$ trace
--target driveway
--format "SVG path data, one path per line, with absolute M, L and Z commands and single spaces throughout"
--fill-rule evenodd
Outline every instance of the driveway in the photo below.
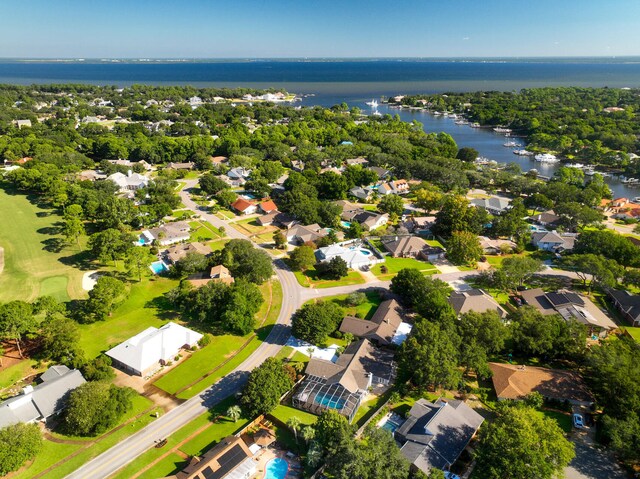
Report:
M 578 436 L 574 434 L 573 440 L 575 447 L 576 457 L 565 470 L 565 479 L 625 479 L 630 477 L 613 459 L 610 454 L 605 451 L 598 448 L 588 436 Z

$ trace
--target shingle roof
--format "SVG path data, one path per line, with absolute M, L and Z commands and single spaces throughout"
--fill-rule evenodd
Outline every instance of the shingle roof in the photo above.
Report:
M 416 255 L 427 247 L 427 243 L 421 238 L 414 236 L 398 236 L 388 240 L 383 240 L 383 245 L 387 251 L 389 251 L 394 256 Z
M 397 301 L 392 299 L 384 301 L 380 304 L 376 311 L 370 320 L 366 320 L 349 316 L 344 317 L 339 330 L 344 333 L 350 333 L 357 337 L 365 337 L 376 340 L 382 344 L 391 344 L 393 338 L 398 328 L 402 322 L 401 309 Z
M 492 379 L 498 398 L 519 399 L 534 391 L 538 392 L 545 397 L 560 400 L 572 400 L 584 402 L 593 402 L 593 397 L 579 375 L 574 372 L 566 370 L 557 370 L 537 367 L 495 363 L 488 363 L 493 374 Z
M 621 290 L 611 289 L 608 294 L 617 302 L 624 313 L 635 319 L 640 317 L 640 295 L 633 295 L 627 291 Z
M 500 317 L 506 317 L 506 311 L 490 296 L 480 289 L 471 289 L 471 290 L 460 292 L 453 292 L 449 298 L 449 302 L 458 315 L 471 311 L 477 312 L 496 311 Z
M 466 405 L 463 401 L 455 400 L 444 400 L 440 399 L 433 403 L 423 399 L 419 399 L 410 410 L 408 419 L 396 430 L 396 437 L 401 441 L 406 441 L 401 450 L 404 456 L 417 467 L 426 472 L 434 467 L 444 469 L 454 463 L 477 431 L 484 420 L 482 416 Z

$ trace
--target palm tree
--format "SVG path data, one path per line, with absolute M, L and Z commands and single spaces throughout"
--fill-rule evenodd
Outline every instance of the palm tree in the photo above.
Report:
M 237 405 L 233 405 L 228 408 L 226 412 L 226 415 L 235 422 L 240 418 L 241 414 L 241 408 Z
M 316 429 L 312 426 L 308 425 L 302 429 L 302 436 L 304 440 L 308 443 L 315 438 L 316 434 Z
M 301 422 L 299 418 L 295 416 L 293 416 L 287 420 L 287 426 L 294 432 L 294 436 L 297 443 L 297 431 L 301 424 Z

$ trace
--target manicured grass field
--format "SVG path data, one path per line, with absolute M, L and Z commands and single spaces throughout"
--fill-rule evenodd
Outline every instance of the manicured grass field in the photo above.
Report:
M 269 414 L 283 423 L 286 424 L 291 417 L 297 417 L 303 425 L 311 425 L 316 423 L 318 416 L 312 414 L 295 408 L 284 405 L 279 405 Z
M 94 457 L 98 455 L 153 421 L 155 417 L 155 409 L 146 413 L 136 420 L 109 435 L 103 435 L 101 440 L 94 442 L 97 438 L 80 438 L 55 435 L 58 439 L 80 440 L 86 440 L 87 445 L 58 443 L 47 440 L 44 441 L 44 449 L 27 469 L 12 477 L 14 479 L 26 479 L 34 477 L 63 460 L 70 455 L 82 449 L 78 454 L 66 462 L 59 465 L 46 473 L 43 477 L 56 479 L 64 477 Z M 134 409 L 124 417 L 121 423 L 128 421 L 151 407 L 151 401 L 141 396 L 137 396 L 133 398 Z
M 220 209 L 216 214 L 220 219 L 227 220 L 237 217 L 236 216 L 233 212 L 225 209 Z
M 180 471 L 187 465 L 188 461 L 178 454 L 176 453 L 170 453 L 170 454 L 138 476 L 139 479 L 155 479 L 170 476 Z
M 36 372 L 37 361 L 32 359 L 26 359 L 7 368 L 3 368 L 0 372 L 0 390 L 12 386 L 20 380 Z
M 82 298 L 86 296 L 81 284 L 83 272 L 71 265 L 74 256 L 79 253 L 78 245 L 64 246 L 59 252 L 55 244 L 62 241 L 62 237 L 57 234 L 57 224 L 62 218 L 50 210 L 40 208 L 29 201 L 25 195 L 15 193 L 8 189 L 0 189 L 0 221 L 6 227 L 0 228 L 0 247 L 4 248 L 4 268 L 0 276 L 0 301 L 19 300 L 31 301 L 43 294 L 48 294 L 62 300 Z
M 275 231 L 275 227 L 271 226 L 262 226 L 257 223 L 256 218 L 245 218 L 238 221 L 232 222 L 231 225 L 238 229 L 243 230 L 249 235 L 260 234 L 264 233 L 268 231 Z
M 541 416 L 545 416 L 550 418 L 556 420 L 558 424 L 565 433 L 570 433 L 572 430 L 572 419 L 570 414 L 564 414 L 560 412 L 543 409 L 544 410 L 537 410 L 536 413 Z
M 435 274 L 438 270 L 430 262 L 422 261 L 412 258 L 396 258 L 389 256 L 387 256 L 384 263 L 375 265 L 371 270 L 380 280 L 387 280 L 392 278 L 401 270 L 407 268 L 417 269 L 426 274 Z M 384 274 L 381 271 L 383 265 L 387 267 L 388 272 Z
M 262 342 L 267 336 L 278 317 L 282 301 L 282 288 L 279 282 L 275 281 L 271 284 L 271 308 L 269 308 L 269 283 L 261 286 L 265 302 L 257 314 L 258 324 L 263 323 L 257 329 L 257 334 L 242 350 L 237 351 L 251 338 L 252 334 L 241 337 L 230 335 L 215 336 L 209 345 L 196 352 L 187 360 L 157 380 L 154 385 L 172 394 L 176 394 L 180 398 L 189 398 L 200 392 L 227 374 L 248 357 Z M 215 372 L 209 376 L 205 377 L 206 373 Z M 222 364 L 232 358 L 228 363 Z
M 207 245 L 213 250 L 211 251 L 218 251 L 223 249 L 226 244 L 229 240 L 223 240 L 225 239 L 221 240 L 213 241 Z
M 623 328 L 635 341 L 640 343 L 640 327 L 634 327 L 626 326 Z
M 80 326 L 81 335 L 79 343 L 88 358 L 93 358 L 102 352 L 151 326 L 159 327 L 165 324 L 170 319 L 176 319 L 176 315 L 163 309 L 161 296 L 178 285 L 178 281 L 159 277 L 132 283 L 129 296 L 125 302 L 118 307 L 111 317 L 106 320 Z
M 349 271 L 347 276 L 337 280 L 329 280 L 320 278 L 316 270 L 312 269 L 304 272 L 298 271 L 294 272 L 296 278 L 301 286 L 306 287 L 323 288 L 327 288 L 365 283 L 365 279 L 358 272 L 351 270 Z
M 214 227 L 209 223 L 205 221 L 204 222 L 196 221 L 190 221 L 189 224 L 192 230 L 191 234 L 190 241 L 207 241 L 221 238 L 222 236 L 218 229 Z
M 325 301 L 331 301 L 336 303 L 345 310 L 345 315 L 353 316 L 364 319 L 370 319 L 373 315 L 382 301 L 379 294 L 375 291 L 368 291 L 364 293 L 366 297 L 366 301 L 359 305 L 355 306 L 350 306 L 346 304 L 346 299 L 349 295 L 339 295 L 322 299 Z

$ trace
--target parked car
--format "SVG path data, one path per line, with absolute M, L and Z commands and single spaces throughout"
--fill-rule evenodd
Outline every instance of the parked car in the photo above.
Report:
M 445 471 L 444 474 L 445 479 L 459 479 L 461 478 L 457 475 L 449 471 Z
M 584 419 L 582 415 L 580 414 L 575 413 L 574 415 L 573 413 L 573 424 L 575 428 L 581 429 L 585 427 Z

